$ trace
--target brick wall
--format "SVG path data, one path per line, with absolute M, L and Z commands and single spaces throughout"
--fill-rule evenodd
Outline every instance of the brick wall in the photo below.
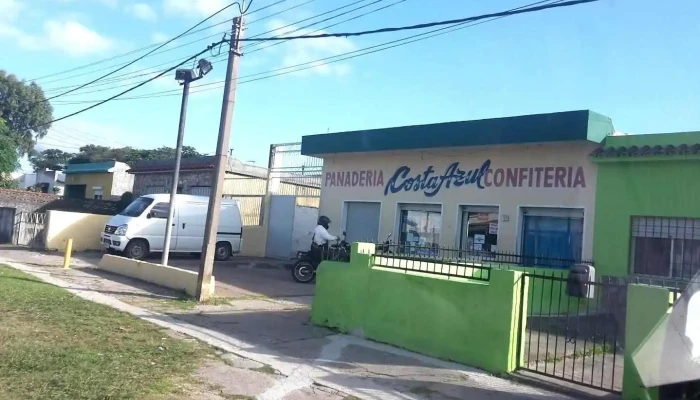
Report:
M 85 199 L 71 199 L 56 195 L 32 192 L 24 190 L 20 190 L 0 189 L 0 207 L 14 208 L 19 212 L 44 212 L 50 210 L 68 211 L 108 215 L 115 215 L 120 211 L 117 202 L 112 201 Z

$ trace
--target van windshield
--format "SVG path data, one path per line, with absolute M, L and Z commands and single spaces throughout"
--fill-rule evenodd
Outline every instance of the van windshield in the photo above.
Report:
M 134 217 L 138 217 L 153 203 L 153 199 L 145 197 L 140 197 L 134 201 L 122 211 L 119 215 Z

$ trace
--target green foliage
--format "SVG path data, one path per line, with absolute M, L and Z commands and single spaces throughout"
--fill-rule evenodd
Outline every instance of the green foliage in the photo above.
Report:
M 135 149 L 131 147 L 113 148 L 96 145 L 88 145 L 80 148 L 80 152 L 74 155 L 67 163 L 76 164 L 116 160 L 131 165 L 135 164 L 137 161 L 146 160 L 175 159 L 175 149 L 168 147 L 162 147 L 155 149 Z M 182 158 L 203 156 L 196 149 L 190 146 L 184 146 L 182 152 Z
M 55 170 L 63 170 L 68 162 L 74 155 L 58 149 L 47 149 L 40 152 L 34 152 L 29 156 L 29 160 L 36 171 L 42 171 L 46 169 Z
M 0 117 L 6 121 L 8 130 L 6 134 L 14 140 L 19 155 L 23 156 L 27 154 L 33 149 L 36 139 L 44 137 L 48 132 L 49 127 L 48 123 L 53 119 L 53 109 L 49 102 L 45 101 L 43 90 L 34 82 L 28 83 L 18 80 L 15 76 L 0 69 Z
M 0 117 L 0 188 L 17 188 L 17 182 L 12 179 L 11 175 L 19 166 L 19 157 L 16 144 L 12 137 L 7 134 L 8 129 L 4 120 Z

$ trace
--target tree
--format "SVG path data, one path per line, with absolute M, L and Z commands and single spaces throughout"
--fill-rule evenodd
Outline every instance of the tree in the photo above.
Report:
M 47 102 L 42 89 L 34 81 L 28 84 L 19 80 L 12 74 L 7 74 L 4 70 L 0 70 L 0 117 L 6 121 L 7 127 L 5 134 L 10 136 L 14 141 L 20 156 L 28 155 L 33 148 L 36 140 L 48 134 L 49 123 L 53 118 L 53 107 Z
M 93 145 L 88 145 L 80 148 L 78 153 L 67 162 L 73 164 L 87 163 L 114 160 L 126 163 L 132 165 L 141 160 L 150 160 L 175 159 L 175 149 L 168 147 L 162 147 L 155 149 L 135 149 L 131 147 L 115 148 L 110 148 L 105 146 Z M 182 158 L 203 156 L 194 147 L 188 146 L 183 146 L 182 154 Z
M 58 149 L 47 149 L 40 152 L 33 152 L 29 157 L 29 161 L 33 166 L 36 171 L 42 171 L 46 169 L 62 171 L 64 169 L 68 161 L 75 156 L 74 154 L 65 152 Z
M 0 117 L 0 188 L 17 188 L 17 182 L 13 179 L 11 175 L 19 166 L 19 155 L 17 151 L 17 146 L 13 138 L 6 134 L 8 129 L 4 120 Z

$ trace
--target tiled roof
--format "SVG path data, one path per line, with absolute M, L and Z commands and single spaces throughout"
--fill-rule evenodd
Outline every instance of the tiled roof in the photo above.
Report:
M 641 146 L 634 146 L 600 147 L 596 149 L 591 153 L 591 157 L 600 158 L 638 157 L 666 156 L 675 155 L 695 155 L 700 154 L 700 143 L 695 144 L 665 145 L 666 146 L 659 145 L 651 146 L 647 145 Z

